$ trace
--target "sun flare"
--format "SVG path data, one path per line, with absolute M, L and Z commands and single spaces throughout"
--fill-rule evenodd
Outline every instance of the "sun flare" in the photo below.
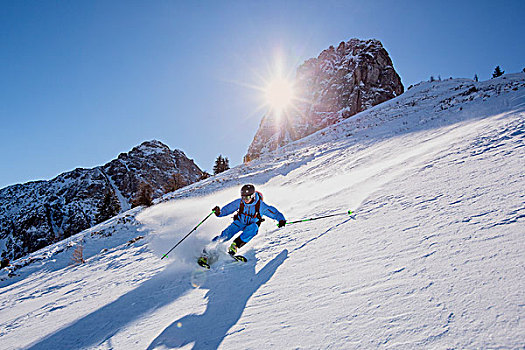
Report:
M 268 83 L 265 89 L 265 98 L 267 105 L 271 107 L 274 111 L 280 112 L 290 106 L 295 97 L 295 94 L 293 84 L 289 81 L 283 78 L 276 78 Z

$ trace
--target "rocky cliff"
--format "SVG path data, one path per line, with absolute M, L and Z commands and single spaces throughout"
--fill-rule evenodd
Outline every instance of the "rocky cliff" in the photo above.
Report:
M 0 190 L 0 253 L 3 258 L 14 259 L 75 234 L 130 208 L 141 186 L 149 185 L 153 191 L 153 198 L 159 197 L 166 192 L 198 181 L 204 173 L 181 150 L 170 150 L 168 146 L 158 141 L 148 141 L 134 148 L 130 152 L 120 154 L 118 158 L 102 166 L 91 169 L 77 169 L 60 175 L 49 181 L 39 181 L 11 186 Z
M 399 76 L 394 69 L 392 62 L 387 52 L 379 40 L 366 40 L 352 39 L 346 42 L 341 42 L 337 48 L 331 47 L 325 50 L 316 58 L 309 59 L 297 69 L 295 84 L 298 97 L 294 107 L 289 110 L 278 118 L 272 114 L 265 115 L 245 157 L 245 161 L 250 161 L 264 153 L 308 135 L 403 93 L 404 89 Z

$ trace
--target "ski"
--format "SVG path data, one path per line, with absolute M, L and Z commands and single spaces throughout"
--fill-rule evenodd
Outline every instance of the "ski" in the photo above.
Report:
M 206 269 L 210 269 L 210 265 L 208 263 L 206 258 L 200 257 L 197 262 L 199 266 L 200 266 Z
M 209 270 L 211 266 L 216 260 L 205 258 L 207 257 L 201 257 L 197 260 L 197 264 L 202 267 Z M 241 255 L 233 255 L 229 254 L 229 255 L 233 260 L 245 263 L 249 260 L 247 258 Z
M 244 256 L 240 255 L 231 255 L 231 256 L 234 260 L 246 263 L 248 260 Z

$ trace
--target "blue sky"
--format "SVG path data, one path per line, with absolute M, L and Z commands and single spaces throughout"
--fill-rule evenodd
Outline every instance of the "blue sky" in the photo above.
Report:
M 354 37 L 380 39 L 390 55 L 405 87 L 434 76 L 489 79 L 495 66 L 499 65 L 508 73 L 521 71 L 525 66 L 525 1 L 287 1 L 4 1 L 0 4 L 0 187 L 32 180 L 48 179 L 77 167 L 92 167 L 103 164 L 145 140 L 158 139 L 173 148 L 181 149 L 203 169 L 211 172 L 215 158 L 220 154 L 229 158 L 232 166 L 240 163 L 256 131 L 263 113 L 261 92 L 253 88 L 270 76 L 278 56 L 284 61 L 287 70 L 292 71 L 308 58 L 315 57 L 324 49 Z

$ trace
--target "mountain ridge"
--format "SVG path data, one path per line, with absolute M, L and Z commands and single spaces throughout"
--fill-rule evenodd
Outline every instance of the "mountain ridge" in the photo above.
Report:
M 152 189 L 152 198 L 158 198 L 167 192 L 166 187 L 170 185 L 180 187 L 198 181 L 204 173 L 180 150 L 172 150 L 160 141 L 154 140 L 144 142 L 103 165 L 91 168 L 78 168 L 58 175 L 50 180 L 40 180 L 6 187 L 0 190 L 0 253 L 2 258 L 15 259 L 49 244 L 66 238 L 130 208 L 141 186 L 149 185 Z

